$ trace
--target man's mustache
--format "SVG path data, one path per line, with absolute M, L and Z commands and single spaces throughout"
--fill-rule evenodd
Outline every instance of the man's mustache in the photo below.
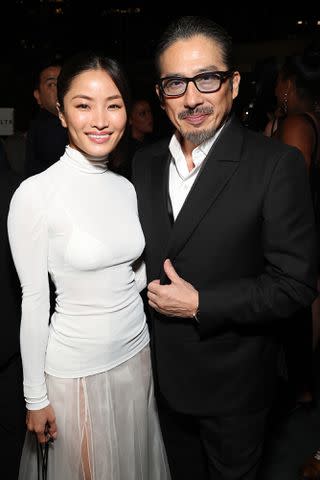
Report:
M 178 114 L 178 118 L 181 120 L 193 115 L 206 114 L 212 114 L 214 111 L 213 107 L 197 107 L 195 108 L 190 108 L 183 111 Z

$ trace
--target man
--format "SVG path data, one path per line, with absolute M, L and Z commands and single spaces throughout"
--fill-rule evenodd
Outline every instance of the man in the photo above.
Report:
M 66 129 L 61 125 L 56 107 L 57 97 L 57 79 L 61 69 L 61 65 L 53 60 L 42 63 L 38 70 L 33 94 L 40 108 L 39 112 L 31 123 L 27 136 L 26 155 L 26 176 L 30 176 L 42 172 L 58 160 L 63 155 L 68 139 Z
M 156 88 L 161 104 L 176 130 L 172 138 L 147 147 L 136 154 L 134 161 L 134 182 L 137 192 L 140 217 L 146 240 L 145 256 L 149 283 L 148 290 L 149 303 L 152 308 L 152 332 L 153 360 L 160 419 L 173 480 L 237 479 L 248 480 L 256 479 L 262 448 L 266 418 L 272 401 L 276 374 L 277 347 L 273 337 L 277 325 L 301 306 L 310 305 L 316 294 L 315 230 L 307 176 L 303 158 L 297 149 L 283 145 L 245 128 L 231 113 L 233 100 L 238 96 L 240 73 L 232 68 L 230 36 L 211 20 L 194 17 L 184 17 L 170 26 L 161 39 L 156 55 L 159 78 Z
M 67 130 L 61 124 L 56 106 L 57 102 L 57 81 L 61 68 L 60 63 L 55 60 L 50 59 L 41 62 L 38 67 L 35 79 L 35 86 L 33 94 L 40 108 L 38 113 L 31 123 L 26 138 L 26 149 L 25 176 L 28 177 L 39 173 L 45 170 L 58 160 L 64 153 L 68 140 Z M 55 299 L 54 287 L 49 276 L 50 292 L 50 309 L 51 313 L 54 311 Z

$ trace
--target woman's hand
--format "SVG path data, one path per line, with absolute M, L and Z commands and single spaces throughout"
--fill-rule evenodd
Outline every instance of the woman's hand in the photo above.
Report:
M 44 443 L 50 440 L 55 440 L 57 437 L 57 431 L 56 420 L 55 416 L 54 411 L 51 405 L 48 406 L 39 410 L 28 410 L 26 418 L 27 429 L 31 432 L 35 432 L 39 443 Z

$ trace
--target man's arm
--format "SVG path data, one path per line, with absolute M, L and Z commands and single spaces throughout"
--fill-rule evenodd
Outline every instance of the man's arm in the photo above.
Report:
M 200 316 L 199 331 L 201 336 L 210 336 L 222 329 L 246 325 L 256 325 L 280 318 L 286 318 L 303 306 L 310 305 L 316 296 L 316 250 L 314 218 L 306 169 L 302 156 L 297 150 L 290 150 L 275 166 L 265 198 L 262 212 L 263 224 L 261 240 L 264 254 L 265 266 L 264 272 L 256 277 L 243 278 L 217 283 L 209 288 L 199 290 L 199 308 Z M 158 296 L 157 303 L 152 296 L 151 301 L 156 304 L 155 308 L 165 315 L 172 316 L 173 295 L 176 300 L 174 316 L 181 317 L 191 316 L 184 315 L 186 290 L 178 295 L 169 290 L 172 285 L 157 285 L 153 281 L 149 288 L 154 295 L 154 287 Z M 167 306 L 164 298 L 160 299 L 161 292 L 171 299 Z M 181 311 L 177 306 L 179 296 L 181 301 Z

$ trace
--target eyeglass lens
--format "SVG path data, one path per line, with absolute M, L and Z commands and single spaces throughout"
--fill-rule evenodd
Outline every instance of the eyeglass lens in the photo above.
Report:
M 162 80 L 162 87 L 165 94 L 174 96 L 175 95 L 180 95 L 186 92 L 187 86 L 190 81 L 195 82 L 196 86 L 200 92 L 213 92 L 219 90 L 221 83 L 221 76 L 216 73 L 206 72 L 190 79 L 175 77 Z

